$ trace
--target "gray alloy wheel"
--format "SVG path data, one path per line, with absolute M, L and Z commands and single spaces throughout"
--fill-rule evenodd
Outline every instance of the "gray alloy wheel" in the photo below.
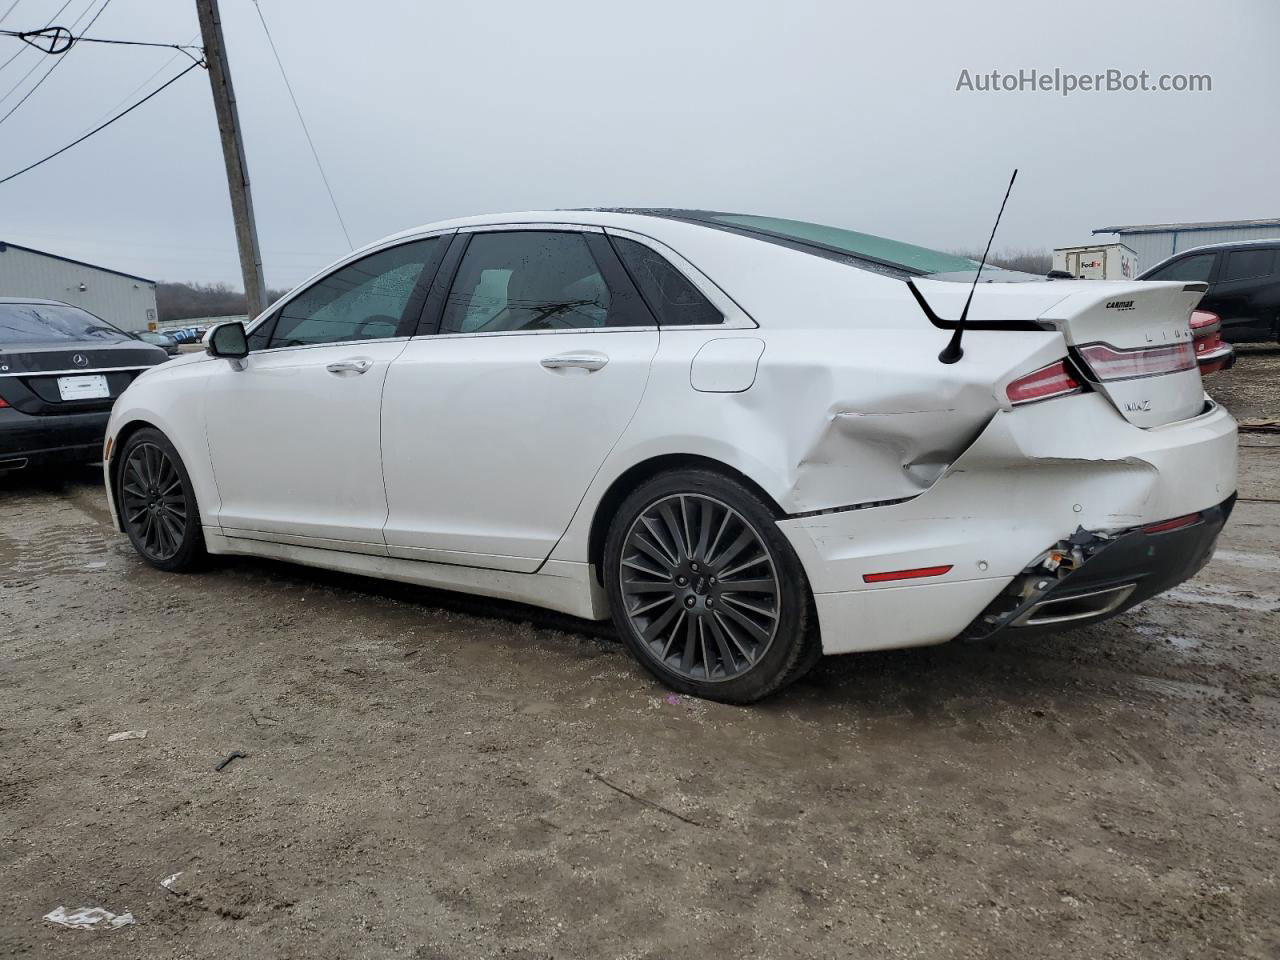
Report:
M 701 493 L 677 493 L 655 501 L 636 517 L 624 537 L 619 561 L 618 584 L 624 605 L 624 614 L 645 652 L 664 668 L 682 678 L 699 683 L 719 683 L 739 677 L 760 662 L 776 639 L 780 620 L 780 587 L 774 554 L 751 523 L 723 500 Z
M 182 549 L 190 523 L 184 479 L 167 452 L 155 443 L 144 441 L 131 446 L 121 467 L 121 495 L 122 519 L 135 545 L 148 561 L 160 563 L 173 560 Z
M 111 465 L 117 511 L 123 527 L 136 551 L 149 565 L 168 572 L 187 572 L 203 567 L 207 557 L 200 514 L 191 479 L 176 448 L 160 430 L 147 426 L 130 433 L 121 443 Z

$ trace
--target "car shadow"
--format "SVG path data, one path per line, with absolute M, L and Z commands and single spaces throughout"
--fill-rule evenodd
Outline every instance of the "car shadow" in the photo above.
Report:
M 1071 633 L 1035 638 L 1012 637 L 980 642 L 956 641 L 935 646 L 824 657 L 804 678 L 749 708 L 778 716 L 798 711 L 811 718 L 852 712 L 863 718 L 892 716 L 935 723 L 954 713 L 956 700 L 981 701 L 980 714 L 1003 708 L 1038 709 L 1048 701 L 1093 700 L 1092 682 L 1082 684 L 1069 668 L 1101 640 L 1098 628 L 1085 627 Z M 530 627 L 542 634 L 537 641 L 570 654 L 574 642 L 588 639 L 606 653 L 632 657 L 609 621 L 591 621 L 518 603 L 258 558 L 219 558 L 215 569 L 224 574 L 262 578 L 287 588 L 322 587 L 391 600 L 425 610 L 449 612 Z M 653 678 L 653 695 L 665 694 L 666 688 Z M 636 669 L 637 680 L 642 683 L 649 676 Z
M 30 467 L 17 470 L 0 472 L 0 495 L 19 495 L 39 493 L 67 494 L 77 487 L 91 486 L 99 488 L 103 486 L 102 464 L 87 464 L 66 466 Z
M 321 586 L 392 600 L 407 604 L 478 617 L 499 619 L 518 624 L 528 623 L 539 629 L 579 634 L 600 639 L 618 640 L 609 621 L 592 621 L 511 601 L 307 566 L 257 557 L 229 556 L 212 558 L 215 569 L 264 577 L 298 587 Z

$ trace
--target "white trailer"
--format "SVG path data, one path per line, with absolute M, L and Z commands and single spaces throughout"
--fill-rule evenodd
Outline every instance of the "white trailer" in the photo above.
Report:
M 1138 261 L 1135 252 L 1123 243 L 1113 243 L 1063 247 L 1053 251 L 1053 270 L 1067 272 L 1074 278 L 1113 280 L 1134 280 L 1138 273 Z

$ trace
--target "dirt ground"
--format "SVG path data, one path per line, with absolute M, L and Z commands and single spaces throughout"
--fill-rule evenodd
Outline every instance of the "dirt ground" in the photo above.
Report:
M 145 567 L 109 525 L 98 473 L 83 470 L 63 482 L 15 477 L 0 483 L 0 956 L 93 958 L 882 957 L 1277 958 L 1280 946 L 1280 435 L 1242 434 L 1242 497 L 1213 561 L 1197 579 L 1104 625 L 1055 636 L 829 659 L 796 688 L 748 710 L 670 696 L 638 668 L 605 628 L 518 607 L 264 562 L 232 560 L 196 576 L 168 576 Z M 1242 417 L 1280 416 L 1280 350 L 1249 352 L 1210 388 Z M 132 911 L 136 924 L 108 931 L 67 931 L 40 920 L 57 905 Z M 109 733 L 143 729 L 147 738 L 107 743 Z M 248 754 L 218 773 L 213 766 L 234 750 Z

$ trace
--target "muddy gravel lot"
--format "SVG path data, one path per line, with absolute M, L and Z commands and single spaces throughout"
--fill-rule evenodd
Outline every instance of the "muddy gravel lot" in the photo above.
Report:
M 196 576 L 163 575 L 143 565 L 110 526 L 97 471 L 0 481 L 0 957 L 198 957 L 884 957 L 1277 958 L 1280 944 L 1280 435 L 1242 434 L 1242 497 L 1211 564 L 1195 580 L 1104 625 L 1055 636 L 830 659 L 792 690 L 748 710 L 670 696 L 636 666 L 606 628 L 518 607 L 264 562 L 230 560 Z M 1211 388 L 1243 417 L 1279 416 L 1280 352 L 1250 352 Z M 132 912 L 135 924 L 101 932 L 60 929 L 40 919 L 58 905 Z M 146 738 L 108 743 L 110 733 L 145 729 Z M 235 750 L 244 754 L 218 773 L 213 767 Z

